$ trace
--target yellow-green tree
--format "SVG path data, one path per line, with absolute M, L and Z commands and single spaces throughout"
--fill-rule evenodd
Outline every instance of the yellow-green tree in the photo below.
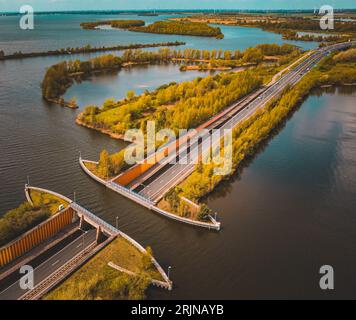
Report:
M 109 154 L 107 150 L 103 150 L 100 155 L 100 158 L 98 167 L 98 171 L 101 177 L 108 179 L 110 175 L 110 158 Z

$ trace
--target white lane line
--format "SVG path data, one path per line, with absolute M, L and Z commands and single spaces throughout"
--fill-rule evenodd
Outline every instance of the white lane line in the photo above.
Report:
M 51 265 L 54 266 L 60 262 L 60 260 L 58 260 Z
M 176 181 L 179 175 L 180 177 L 187 167 L 185 167 L 181 170 L 166 183 L 159 189 L 152 194 L 151 195 L 152 198 L 154 198 L 161 193 L 163 189 L 167 188 L 167 187 L 172 181 Z M 194 165 L 188 165 L 190 170 L 196 166 Z

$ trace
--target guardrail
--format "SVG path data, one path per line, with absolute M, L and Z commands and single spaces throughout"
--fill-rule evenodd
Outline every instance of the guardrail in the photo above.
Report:
M 117 234 L 118 234 L 118 230 L 111 225 L 95 215 L 86 209 L 82 207 L 76 203 L 72 202 L 74 203 L 71 203 L 70 207 L 78 213 L 80 214 L 80 213 L 84 215 L 89 220 L 85 220 L 91 224 L 96 224 L 104 230 L 102 231 L 109 233 L 109 235 L 113 236 Z
M 144 206 L 149 209 L 150 209 L 155 205 L 152 201 L 133 191 L 129 189 L 119 185 L 111 181 L 106 183 L 106 186 L 111 189 L 118 192 L 119 193 Z
M 120 272 L 125 273 L 131 276 L 136 277 L 138 276 L 138 274 L 119 266 L 112 262 L 110 262 L 109 261 L 108 266 Z M 154 279 L 151 279 L 151 284 L 158 287 L 164 288 L 170 290 L 172 290 L 172 285 L 171 281 L 167 282 Z

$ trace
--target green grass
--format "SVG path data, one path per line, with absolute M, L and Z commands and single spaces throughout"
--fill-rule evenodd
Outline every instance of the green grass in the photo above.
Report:
M 30 189 L 29 192 L 31 198 L 35 207 L 37 207 L 44 206 L 48 208 L 52 215 L 56 214 L 60 205 L 64 205 L 66 208 L 69 204 L 69 203 L 53 195 L 46 193 Z
M 145 291 L 150 283 L 150 279 L 163 280 L 159 272 L 152 264 L 148 262 L 147 256 L 143 255 L 140 251 L 123 238 L 119 237 L 111 243 L 77 271 L 61 285 L 44 297 L 45 300 L 132 300 L 140 300 L 145 298 Z M 127 275 L 108 266 L 108 262 L 112 262 L 119 266 L 139 274 L 139 276 L 135 277 Z

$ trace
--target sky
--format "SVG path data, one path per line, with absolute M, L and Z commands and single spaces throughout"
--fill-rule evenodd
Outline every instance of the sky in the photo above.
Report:
M 327 4 L 337 8 L 356 8 L 356 0 L 0 0 L 0 12 L 13 11 L 19 11 L 19 8 L 24 5 L 32 5 L 35 11 L 54 11 L 77 10 L 129 10 L 133 9 L 138 10 L 163 9 L 313 9 L 318 8 L 322 5 Z

